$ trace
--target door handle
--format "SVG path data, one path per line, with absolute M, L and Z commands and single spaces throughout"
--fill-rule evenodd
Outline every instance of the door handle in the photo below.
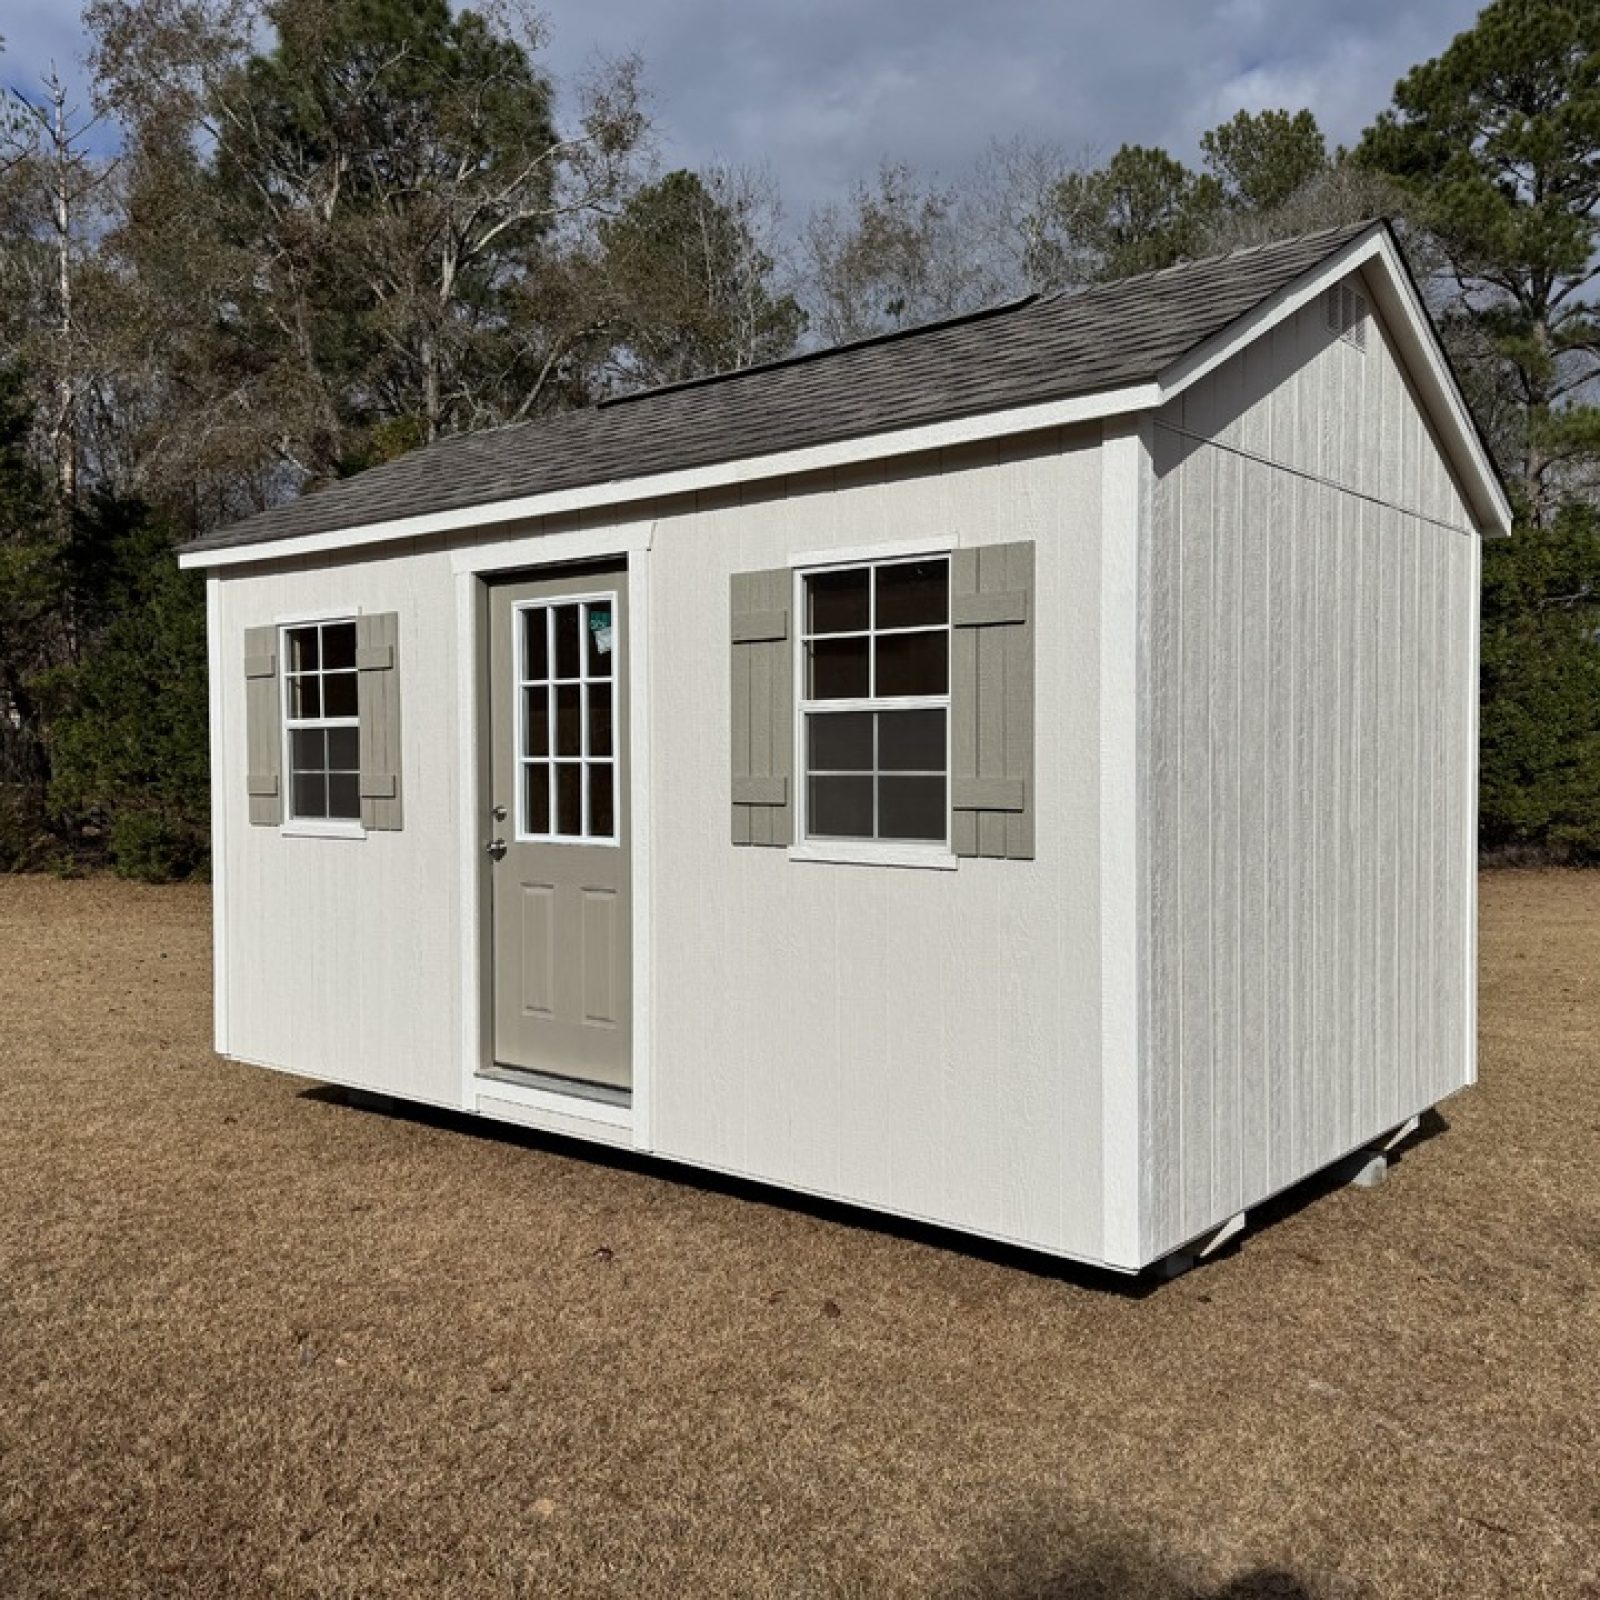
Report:
M 493 860 L 498 861 L 505 855 L 507 847 L 504 838 L 496 838 L 489 841 L 485 846 L 486 852 Z

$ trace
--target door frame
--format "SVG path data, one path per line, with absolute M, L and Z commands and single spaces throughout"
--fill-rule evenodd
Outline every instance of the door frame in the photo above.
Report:
M 652 832 L 649 694 L 649 562 L 656 522 L 652 519 L 498 539 L 451 553 L 456 615 L 460 907 L 459 994 L 461 1033 L 461 1109 L 640 1150 L 653 1150 Z M 631 881 L 632 1087 L 630 1104 L 617 1105 L 558 1089 L 510 1083 L 484 1074 L 493 1064 L 493 956 L 488 845 L 491 825 L 485 802 L 489 773 L 487 648 L 490 580 L 553 577 L 572 564 L 606 561 L 625 566 L 628 628 L 621 659 L 629 702 L 629 868 Z

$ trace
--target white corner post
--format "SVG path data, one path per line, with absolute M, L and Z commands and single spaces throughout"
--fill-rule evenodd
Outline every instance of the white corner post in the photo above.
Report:
M 1148 516 L 1151 462 L 1149 420 L 1136 417 L 1108 421 L 1103 434 L 1099 627 L 1100 917 L 1101 1081 L 1103 1184 L 1102 1250 L 1106 1261 L 1133 1271 L 1142 1265 L 1141 1165 L 1142 1075 L 1140 1012 L 1140 886 L 1138 852 L 1138 620 L 1141 535 Z
M 225 732 L 224 700 L 231 683 L 222 614 L 222 579 L 212 571 L 205 576 L 208 661 L 208 726 L 211 780 L 210 803 L 213 976 L 213 1047 L 218 1056 L 229 1054 L 228 872 L 227 855 L 227 806 L 231 791 L 225 778 L 220 782 L 217 775 L 231 772 L 224 746 Z M 241 672 L 243 663 L 231 663 Z

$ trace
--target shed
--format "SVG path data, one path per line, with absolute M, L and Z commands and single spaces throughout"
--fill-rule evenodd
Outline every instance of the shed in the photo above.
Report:
M 1388 227 L 1323 232 L 436 444 L 189 544 L 180 559 L 207 574 L 214 772 L 215 1038 L 224 1057 L 632 1150 L 1129 1272 L 1207 1247 L 1273 1193 L 1376 1143 L 1474 1079 L 1476 727 L 1479 537 L 1509 532 L 1509 507 Z

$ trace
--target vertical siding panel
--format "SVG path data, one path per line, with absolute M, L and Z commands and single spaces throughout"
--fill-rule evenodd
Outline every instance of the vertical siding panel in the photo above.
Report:
M 1214 1086 L 1211 993 L 1212 828 L 1211 823 L 1212 744 L 1210 688 L 1214 498 L 1217 452 L 1201 449 L 1190 458 L 1185 475 L 1181 537 L 1183 632 L 1181 678 L 1184 722 L 1181 778 L 1183 918 L 1186 935 L 1181 950 L 1181 1165 L 1184 1176 L 1182 1210 L 1184 1232 L 1211 1218 Z
M 1358 829 L 1364 843 L 1359 895 L 1362 912 L 1358 930 L 1357 1001 L 1359 1024 L 1354 1045 L 1359 1054 L 1355 1069 L 1357 1115 L 1360 1126 L 1371 1127 L 1376 1120 L 1379 1073 L 1379 908 L 1383 873 L 1378 786 L 1382 751 L 1379 724 L 1380 707 L 1389 685 L 1381 678 L 1381 515 L 1369 501 L 1359 506 L 1362 545 L 1361 626 L 1361 675 L 1357 733 L 1359 745 Z
M 1295 1104 L 1291 1162 L 1294 1170 L 1305 1170 L 1315 1151 L 1315 1072 L 1319 1022 L 1317 956 L 1318 857 L 1320 840 L 1316 774 L 1318 631 L 1316 486 L 1304 479 L 1295 480 L 1295 512 L 1296 580 L 1293 597 L 1296 643 L 1293 673 L 1296 706 L 1294 800 L 1297 849 L 1295 859 L 1295 960 L 1294 987 L 1296 998 L 1294 1073 Z
M 1150 534 L 1149 581 L 1143 590 L 1142 610 L 1147 619 L 1146 669 L 1140 695 L 1148 718 L 1147 781 L 1142 787 L 1146 823 L 1141 865 L 1148 883 L 1147 980 L 1150 1025 L 1146 1038 L 1146 1100 L 1143 1186 L 1147 1251 L 1174 1244 L 1181 1227 L 1181 1018 L 1184 905 L 1182 894 L 1183 650 L 1182 579 L 1183 501 L 1188 449 L 1176 435 L 1158 427 Z
M 1269 635 L 1270 560 L 1273 529 L 1270 471 L 1251 461 L 1242 470 L 1240 641 L 1236 694 L 1239 706 L 1239 938 L 1239 1020 L 1236 1058 L 1241 1072 L 1240 1195 L 1261 1193 L 1268 1180 L 1267 1157 L 1271 1140 L 1272 1043 L 1267 1036 L 1265 990 L 1272 959 L 1267 898 L 1269 848 L 1266 821 L 1267 772 L 1274 728 Z

